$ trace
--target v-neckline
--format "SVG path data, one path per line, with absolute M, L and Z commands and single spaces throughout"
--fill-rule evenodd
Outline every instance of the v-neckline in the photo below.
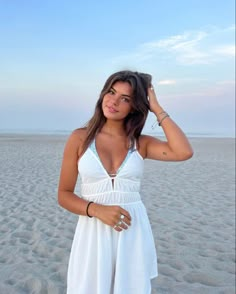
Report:
M 110 175 L 104 165 L 98 152 L 96 144 L 96 141 L 95 137 L 93 142 L 94 146 L 94 150 L 96 154 L 96 156 L 102 168 L 105 172 L 108 177 L 111 178 L 117 177 L 119 173 L 125 165 L 129 157 L 130 151 L 130 150 L 129 148 L 124 158 L 118 168 L 116 173 L 115 173 L 113 177 L 111 176 Z

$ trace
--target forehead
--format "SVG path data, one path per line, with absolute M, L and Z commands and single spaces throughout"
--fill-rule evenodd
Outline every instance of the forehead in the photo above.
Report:
M 125 95 L 131 96 L 133 91 L 131 86 L 128 82 L 120 81 L 115 81 L 117 82 L 113 83 L 112 87 L 117 93 Z

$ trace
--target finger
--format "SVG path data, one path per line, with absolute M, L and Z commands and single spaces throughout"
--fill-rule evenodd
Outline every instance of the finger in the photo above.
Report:
M 128 227 L 123 221 L 120 225 L 121 228 L 125 230 L 129 229 L 128 228 Z
M 126 225 L 130 226 L 131 224 L 131 217 L 130 216 L 128 217 L 123 214 L 122 214 L 119 219 L 118 222 L 120 221 L 124 223 Z
M 127 211 L 123 209 L 121 209 L 120 214 L 120 215 L 124 215 L 127 219 L 131 221 L 131 217 L 128 211 Z
M 124 224 L 130 226 L 131 224 L 130 218 L 129 220 L 127 217 L 122 218 L 124 219 L 120 219 Z
M 126 223 L 120 220 L 121 221 L 117 222 L 116 226 L 126 230 L 127 228 L 128 230 L 128 227 Z
M 148 89 L 148 94 L 151 94 L 155 92 L 154 87 L 151 85 Z
M 122 228 L 120 226 L 116 225 L 112 227 L 114 228 L 113 229 L 119 232 L 123 231 L 122 230 Z

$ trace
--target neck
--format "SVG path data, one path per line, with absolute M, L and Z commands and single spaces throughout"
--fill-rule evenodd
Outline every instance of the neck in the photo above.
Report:
M 103 127 L 102 126 L 101 132 L 103 132 L 108 134 L 112 136 L 126 136 L 126 134 L 124 128 L 123 121 L 111 121 L 107 120 Z

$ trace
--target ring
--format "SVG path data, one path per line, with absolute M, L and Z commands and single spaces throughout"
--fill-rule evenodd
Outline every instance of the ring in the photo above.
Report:
M 152 87 L 149 89 L 153 91 L 155 89 Z
M 120 225 L 124 222 L 121 221 L 120 220 L 117 224 L 118 227 Z
M 122 220 L 126 217 L 122 214 L 121 213 L 120 220 Z

